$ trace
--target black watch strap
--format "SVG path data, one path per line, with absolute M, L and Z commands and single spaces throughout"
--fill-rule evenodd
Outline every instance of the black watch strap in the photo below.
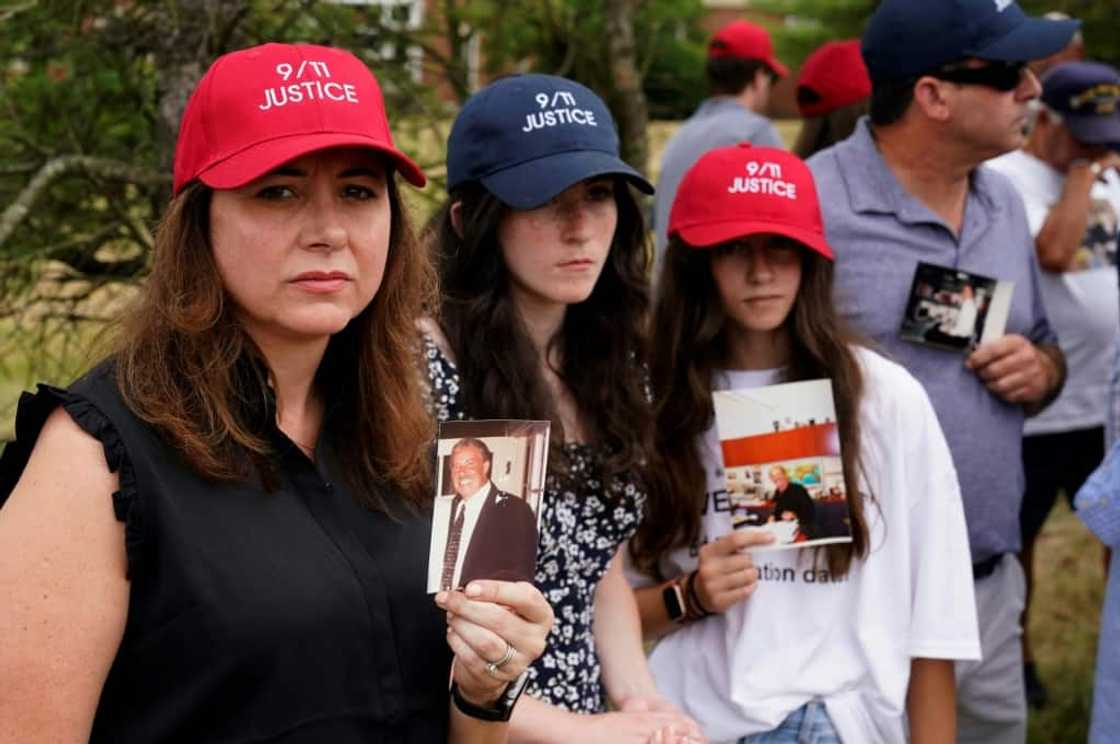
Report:
M 453 680 L 450 689 L 451 697 L 456 707 L 466 716 L 480 720 L 496 722 L 504 722 L 510 719 L 515 704 L 523 691 L 528 679 L 528 674 L 526 670 L 517 678 L 509 683 L 499 698 L 489 707 L 480 706 L 470 702 L 461 695 L 457 683 Z

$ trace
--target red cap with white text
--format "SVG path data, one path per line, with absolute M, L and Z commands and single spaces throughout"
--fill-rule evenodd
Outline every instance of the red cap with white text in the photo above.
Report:
M 350 52 L 330 47 L 272 43 L 228 53 L 214 62 L 194 90 L 184 113 L 175 152 L 174 173 L 174 194 L 196 178 L 214 189 L 236 189 L 292 160 L 317 150 L 338 147 L 368 148 L 384 153 L 405 179 L 419 187 L 427 181 L 419 167 L 394 146 L 379 85 L 368 67 Z
M 835 255 L 825 239 L 821 212 L 812 174 L 803 161 L 789 152 L 773 148 L 756 147 L 744 144 L 710 150 L 694 164 L 681 180 L 671 209 L 668 230 L 669 237 L 676 236 L 692 248 L 707 248 L 755 234 L 779 234 L 795 240 L 831 260 Z

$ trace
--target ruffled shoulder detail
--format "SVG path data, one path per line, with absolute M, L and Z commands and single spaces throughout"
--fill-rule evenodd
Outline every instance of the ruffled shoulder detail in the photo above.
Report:
M 110 471 L 118 474 L 119 488 L 112 496 L 115 518 L 124 523 L 129 576 L 138 563 L 143 542 L 143 504 L 138 492 L 135 473 L 124 442 L 110 419 L 89 400 L 68 390 L 40 383 L 35 393 L 23 393 L 19 401 L 16 417 L 16 439 L 7 445 L 0 459 L 0 507 L 4 504 L 21 476 L 44 424 L 54 410 L 60 405 L 81 429 L 101 443 L 107 465 Z

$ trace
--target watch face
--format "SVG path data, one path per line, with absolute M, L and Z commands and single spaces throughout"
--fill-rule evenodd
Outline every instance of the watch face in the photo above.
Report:
M 684 615 L 683 597 L 679 585 L 674 582 L 664 588 L 662 592 L 663 599 L 669 618 L 675 621 L 681 619 Z

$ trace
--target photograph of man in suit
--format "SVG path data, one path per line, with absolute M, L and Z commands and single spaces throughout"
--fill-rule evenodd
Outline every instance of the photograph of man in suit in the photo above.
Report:
M 455 495 L 450 513 L 441 580 L 441 590 L 466 586 L 472 579 L 495 579 L 513 581 L 532 581 L 535 567 L 537 544 L 537 521 L 533 511 L 524 499 L 499 490 L 491 480 L 492 453 L 484 441 L 474 438 L 463 438 L 452 447 L 450 458 L 450 478 Z
M 803 486 L 790 480 L 786 467 L 776 464 L 769 472 L 770 478 L 776 487 L 772 497 L 774 502 L 773 512 L 770 521 L 777 519 L 785 521 L 795 520 L 799 523 L 798 528 L 806 538 L 813 539 L 815 531 L 815 502 Z

